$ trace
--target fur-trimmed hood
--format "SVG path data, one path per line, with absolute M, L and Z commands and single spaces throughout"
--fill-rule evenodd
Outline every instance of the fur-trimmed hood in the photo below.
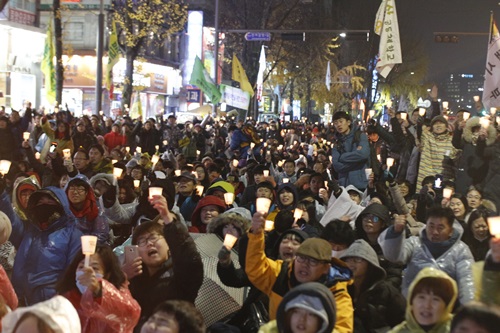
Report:
M 473 136 L 473 132 L 472 131 L 474 127 L 481 126 L 479 117 L 472 117 L 466 121 L 466 125 L 463 131 L 463 139 L 468 143 L 472 143 Z M 493 125 L 489 125 L 487 129 L 486 145 L 489 146 L 495 143 L 497 132 L 494 126 Z
M 249 230 L 251 225 L 251 221 L 245 218 L 239 214 L 235 212 L 226 212 L 221 214 L 217 217 L 213 219 L 210 222 L 207 227 L 207 233 L 216 233 L 219 237 L 223 238 L 223 230 L 224 226 L 231 224 L 238 229 L 240 237 L 244 234 Z

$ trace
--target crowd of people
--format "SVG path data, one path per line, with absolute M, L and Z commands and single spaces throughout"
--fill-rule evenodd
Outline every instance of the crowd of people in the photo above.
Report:
M 275 122 L 209 117 L 178 125 L 175 115 L 146 120 L 98 115 L 76 117 L 67 111 L 41 115 L 27 103 L 24 110 L 0 114 L 0 311 L 4 332 L 244 332 L 336 332 L 340 333 L 421 332 L 443 333 L 494 332 L 500 325 L 500 240 L 489 232 L 488 220 L 497 215 L 500 207 L 500 140 L 497 119 L 485 119 L 461 109 L 453 115 L 440 108 L 434 88 L 431 108 L 396 112 L 389 108 L 380 116 L 361 120 L 344 111 L 334 112 L 331 123 Z M 246 296 L 240 309 L 209 324 L 196 304 L 207 276 L 214 273 L 226 287 L 246 289 Z M 194 234 L 214 234 L 221 246 L 214 272 L 207 272 Z M 81 237 L 85 235 L 97 236 L 96 252 L 89 256 L 83 254 Z

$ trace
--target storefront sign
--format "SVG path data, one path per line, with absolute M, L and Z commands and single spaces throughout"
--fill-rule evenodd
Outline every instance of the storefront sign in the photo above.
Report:
M 36 17 L 35 15 L 29 12 L 23 11 L 10 7 L 9 10 L 9 19 L 10 21 L 26 25 L 34 26 L 35 21 Z
M 186 98 L 188 103 L 201 103 L 201 90 L 199 89 L 187 89 L 187 94 Z
M 221 102 L 225 102 L 228 105 L 238 108 L 242 109 L 247 110 L 249 105 L 250 99 L 250 95 L 249 93 L 238 88 L 233 87 L 221 84 L 220 88 L 222 95 Z

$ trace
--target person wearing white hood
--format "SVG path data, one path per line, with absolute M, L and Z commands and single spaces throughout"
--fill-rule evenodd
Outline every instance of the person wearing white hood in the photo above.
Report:
M 2 320 L 3 333 L 81 333 L 81 329 L 80 320 L 77 312 L 69 300 L 62 296 L 56 296 L 46 301 L 27 307 L 23 307 L 7 314 Z

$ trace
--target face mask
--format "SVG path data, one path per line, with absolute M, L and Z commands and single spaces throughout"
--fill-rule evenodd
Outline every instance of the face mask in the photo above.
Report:
M 347 250 L 346 249 L 338 251 L 332 250 L 332 257 L 339 258 L 340 258 L 340 256 Z
M 58 207 L 54 205 L 42 204 L 44 205 L 39 205 L 32 209 L 36 209 L 37 214 L 36 219 L 40 223 L 49 223 L 55 220 L 61 216 L 58 212 Z
M 81 294 L 84 294 L 87 289 L 87 286 L 83 286 L 78 280 L 78 276 L 79 277 L 85 273 L 82 271 L 76 271 L 76 285 L 79 290 Z M 103 275 L 99 273 L 96 273 L 95 275 L 98 280 L 102 280 L 103 279 Z

